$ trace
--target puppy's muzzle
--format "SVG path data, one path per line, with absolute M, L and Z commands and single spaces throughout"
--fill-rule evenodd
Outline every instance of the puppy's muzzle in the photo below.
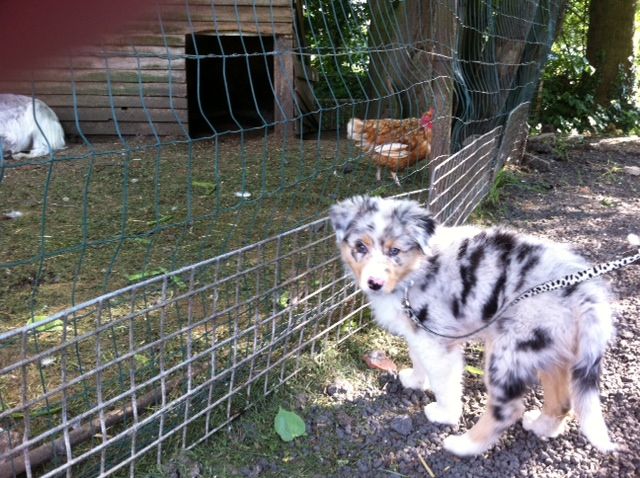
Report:
M 380 290 L 384 285 L 384 280 L 376 277 L 368 277 L 367 284 L 370 290 L 376 291 Z

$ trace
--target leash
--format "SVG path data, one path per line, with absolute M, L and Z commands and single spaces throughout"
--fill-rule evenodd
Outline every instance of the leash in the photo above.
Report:
M 559 279 L 551 280 L 542 283 L 529 289 L 522 293 L 514 299 L 502 306 L 487 323 L 469 333 L 461 335 L 449 335 L 440 333 L 433 330 L 419 319 L 411 306 L 408 295 L 409 289 L 413 284 L 413 280 L 408 286 L 405 286 L 403 298 L 401 302 L 402 308 L 413 323 L 422 329 L 434 335 L 445 338 L 452 339 L 462 339 L 470 337 L 487 328 L 498 320 L 503 313 L 510 307 L 528 298 L 544 293 L 578 284 L 631 264 L 640 260 L 640 248 L 636 254 L 619 259 L 596 265 L 578 272 L 567 275 Z

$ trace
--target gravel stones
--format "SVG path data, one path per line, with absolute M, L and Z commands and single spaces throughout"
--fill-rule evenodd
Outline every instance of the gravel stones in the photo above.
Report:
M 325 392 L 328 396 L 333 397 L 343 396 L 348 399 L 352 396 L 354 387 L 351 383 L 343 379 L 339 379 L 332 383 L 327 386 Z
M 389 425 L 392 430 L 399 434 L 404 436 L 408 436 L 413 430 L 413 423 L 411 419 L 408 415 L 402 415 L 392 419 Z

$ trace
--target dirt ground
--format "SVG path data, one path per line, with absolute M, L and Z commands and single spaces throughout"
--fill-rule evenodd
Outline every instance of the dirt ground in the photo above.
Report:
M 576 249 L 597 263 L 619 257 L 632 250 L 625 237 L 631 233 L 640 234 L 640 152 L 640 138 L 602 139 L 604 140 L 576 144 L 561 152 L 539 148 L 533 142 L 532 152 L 548 161 L 540 170 L 520 168 L 523 184 L 539 184 L 543 188 L 530 188 L 514 185 L 508 188 L 500 221 L 518 229 L 575 245 Z M 640 347 L 640 265 L 636 264 L 610 274 L 615 303 L 617 334 L 610 347 L 602 380 L 602 395 L 607 421 L 615 441 L 628 450 L 607 457 L 597 453 L 579 436 L 575 426 L 565 435 L 546 444 L 533 443 L 540 453 L 532 453 L 532 459 L 523 465 L 519 473 L 525 476 L 562 476 L 567 458 L 572 465 L 567 471 L 570 476 L 637 476 L 640 466 L 640 369 L 637 358 Z M 537 441 L 518 426 L 514 434 L 522 445 Z M 490 453 L 489 457 L 510 454 L 506 446 L 499 451 Z
M 621 451 L 607 455 L 597 452 L 579 432 L 574 419 L 563 436 L 544 442 L 528 432 L 518 423 L 506 432 L 496 447 L 479 457 L 460 459 L 442 449 L 442 439 L 449 434 L 462 432 L 475 423 L 484 408 L 486 394 L 482 379 L 476 372 L 465 375 L 464 412 L 460 425 L 453 427 L 436 425 L 427 421 L 421 409 L 434 398 L 430 394 L 404 390 L 392 374 L 367 370 L 363 364 L 354 375 L 334 372 L 328 382 L 316 379 L 289 404 L 307 421 L 307 435 L 285 446 L 263 449 L 259 447 L 256 416 L 251 414 L 240 419 L 224 439 L 225 446 L 233 448 L 240 458 L 214 447 L 194 451 L 189 461 L 197 472 L 190 476 L 288 476 L 387 477 L 391 476 L 470 477 L 619 477 L 636 476 L 640 467 L 640 367 L 637 359 L 640 349 L 640 265 L 633 265 L 609 275 L 614 295 L 616 334 L 606 358 L 601 393 L 605 414 L 613 439 L 621 445 Z M 626 238 L 629 233 L 640 233 L 640 176 L 634 174 L 640 166 L 640 138 L 561 142 L 545 146 L 532 142 L 529 147 L 536 167 L 518 166 L 507 171 L 509 179 L 491 208 L 485 208 L 480 216 L 481 222 L 498 222 L 523 231 L 574 244 L 577 249 L 595 262 L 607 261 L 632 252 Z M 396 342 L 388 342 L 385 351 L 402 367 L 407 356 Z M 467 362 L 481 368 L 481 348 L 468 347 Z M 527 397 L 527 409 L 540 405 L 541 390 L 533 390 Z M 216 458 L 214 465 L 205 457 L 213 452 Z

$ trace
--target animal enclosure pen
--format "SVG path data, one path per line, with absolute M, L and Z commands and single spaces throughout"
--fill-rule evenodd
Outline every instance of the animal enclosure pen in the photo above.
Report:
M 518 156 L 526 138 L 526 118 L 563 4 L 560 0 L 486 2 L 341 0 L 188 0 L 183 3 L 166 0 L 146 18 L 136 18 L 93 45 L 84 45 L 19 78 L 2 79 L 3 91 L 38 96 L 55 111 L 74 145 L 35 159 L 0 158 L 0 203 L 5 220 L 0 222 L 0 476 L 139 476 L 178 450 L 192 448 L 220 430 L 250 406 L 301 371 L 303 354 L 316 354 L 346 339 L 369 323 L 365 305 L 341 267 L 325 212 L 334 201 L 356 193 L 406 195 L 427 202 L 442 222 L 462 223 L 484 196 L 503 163 Z M 345 125 L 352 116 L 365 119 L 418 117 L 434 107 L 432 155 L 400 172 L 401 189 L 390 181 L 377 182 L 368 150 L 345 138 Z

